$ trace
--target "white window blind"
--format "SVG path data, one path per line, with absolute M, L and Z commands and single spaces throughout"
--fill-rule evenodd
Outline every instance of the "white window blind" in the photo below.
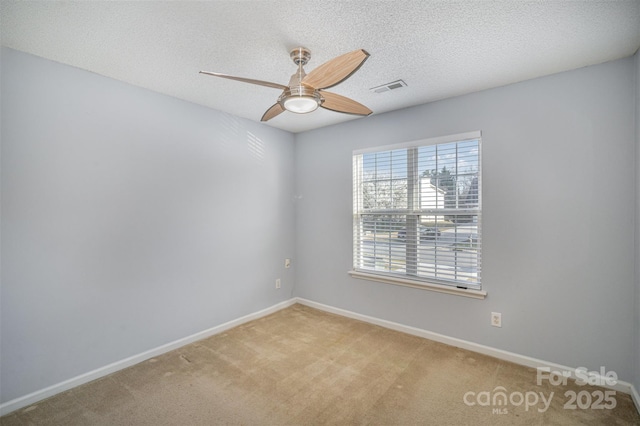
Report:
M 368 150 L 355 151 L 353 156 L 354 210 L 353 235 L 354 270 L 412 280 L 472 289 L 481 289 L 481 143 L 480 132 L 463 134 Z

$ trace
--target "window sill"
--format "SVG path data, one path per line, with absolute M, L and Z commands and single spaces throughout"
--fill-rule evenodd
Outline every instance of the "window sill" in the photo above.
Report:
M 460 296 L 468 297 L 478 299 L 485 299 L 487 295 L 487 291 L 460 288 L 444 285 L 436 284 L 425 282 L 423 283 L 397 277 L 385 276 L 352 270 L 348 272 L 350 276 L 354 278 L 380 282 L 385 283 L 432 291 Z

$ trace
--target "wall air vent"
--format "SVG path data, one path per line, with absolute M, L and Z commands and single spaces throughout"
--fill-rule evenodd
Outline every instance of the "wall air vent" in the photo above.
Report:
M 407 86 L 407 84 L 402 80 L 398 80 L 388 83 L 375 87 L 368 89 L 372 92 L 377 93 L 381 93 Z

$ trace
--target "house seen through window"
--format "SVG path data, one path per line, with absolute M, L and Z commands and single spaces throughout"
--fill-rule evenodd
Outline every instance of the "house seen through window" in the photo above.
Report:
M 354 212 L 353 235 L 354 270 L 424 282 L 428 282 L 480 290 L 481 251 L 481 140 L 479 131 L 472 133 L 354 152 L 353 158 L 354 176 Z

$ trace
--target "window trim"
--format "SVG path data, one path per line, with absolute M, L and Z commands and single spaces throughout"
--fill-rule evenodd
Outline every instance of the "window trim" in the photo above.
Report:
M 353 278 L 361 279 L 408 287 L 473 298 L 478 299 L 485 299 L 487 295 L 486 291 L 482 289 L 482 283 L 479 288 L 468 288 L 461 285 L 457 286 L 454 284 L 440 284 L 436 281 L 432 281 L 412 278 L 389 274 L 382 272 L 370 272 L 356 269 L 352 263 L 352 269 L 347 273 Z M 352 158 L 357 155 L 402 149 L 414 148 L 418 146 L 434 145 L 473 139 L 483 140 L 481 131 L 468 132 L 431 138 L 417 140 L 396 144 L 369 147 L 352 151 Z M 479 178 L 481 181 L 482 169 L 482 150 L 480 150 L 479 157 L 480 165 Z M 480 215 L 482 215 L 482 195 L 479 194 Z M 355 199 L 355 192 L 351 199 Z M 480 230 L 483 224 L 480 222 Z M 351 249 L 355 249 L 354 245 Z
M 361 279 L 414 288 L 461 296 L 478 299 L 485 299 L 488 293 L 484 290 L 469 289 L 462 287 L 455 287 L 451 285 L 443 285 L 424 281 L 420 281 L 394 276 L 380 274 L 376 274 L 355 270 L 351 270 L 347 273 L 354 278 Z
M 352 155 L 371 153 L 390 150 L 403 149 L 426 145 L 434 145 L 473 139 L 481 139 L 482 135 L 481 131 L 473 131 L 469 132 L 461 133 L 458 134 L 427 138 L 401 143 L 377 146 L 370 147 L 353 150 Z

